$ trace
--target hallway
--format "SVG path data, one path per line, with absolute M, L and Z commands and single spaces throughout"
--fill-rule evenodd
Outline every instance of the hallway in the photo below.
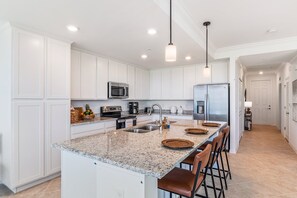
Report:
M 226 197 L 231 198 L 260 198 L 262 197 L 297 198 L 297 156 L 279 132 L 275 127 L 267 126 L 255 125 L 252 131 L 246 132 L 244 134 L 241 141 L 239 150 L 236 155 L 230 155 L 232 175 L 233 179 L 228 181 L 229 189 L 226 193 Z M 8 197 L 39 198 L 60 198 L 60 177 L 51 181 L 25 191 L 13 196 L 4 188 L 0 186 L 0 197 Z
M 236 155 L 230 155 L 233 180 L 229 180 L 229 189 L 226 193 L 226 197 L 231 198 L 235 197 L 239 198 L 262 197 L 297 198 L 297 156 L 278 130 L 274 127 L 271 126 L 255 125 L 252 131 L 245 132 L 241 140 L 239 150 Z

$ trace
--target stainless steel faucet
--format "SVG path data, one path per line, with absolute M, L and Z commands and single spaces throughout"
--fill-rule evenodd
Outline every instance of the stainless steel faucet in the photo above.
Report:
M 162 125 L 162 109 L 161 105 L 157 104 L 153 104 L 151 109 L 152 109 L 149 114 L 150 116 L 152 113 L 152 111 L 155 105 L 156 106 L 159 108 L 159 124 Z

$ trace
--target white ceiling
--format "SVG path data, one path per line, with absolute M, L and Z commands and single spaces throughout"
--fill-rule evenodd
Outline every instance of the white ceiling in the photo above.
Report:
M 252 70 L 271 69 L 271 70 L 276 69 L 283 63 L 288 62 L 295 56 L 296 56 L 297 51 L 295 50 L 293 51 L 288 51 L 282 52 L 270 53 L 254 55 L 240 57 L 240 61 L 248 70 Z
M 81 48 L 109 57 L 129 63 L 151 68 L 162 66 L 201 63 L 205 61 L 204 43 L 193 39 L 196 33 L 204 40 L 204 28 L 202 24 L 205 20 L 209 20 L 213 23 L 210 27 L 210 38 L 212 45 L 218 48 L 247 43 L 288 37 L 297 35 L 297 26 L 292 25 L 297 17 L 295 10 L 297 4 L 297 0 L 242 0 L 238 1 L 234 0 L 186 0 L 178 2 L 191 18 L 186 18 L 196 31 L 189 34 L 190 30 L 174 22 L 173 27 L 173 43 L 177 46 L 178 60 L 173 63 L 165 63 L 164 58 L 164 50 L 169 41 L 169 20 L 168 13 L 163 10 L 157 2 L 161 0 L 131 0 L 127 1 L 111 0 L 90 0 L 86 1 L 58 0 L 45 1 L 39 0 L 0 0 L 0 20 L 5 20 L 69 40 L 73 41 L 75 47 Z M 71 33 L 64 27 L 69 24 L 77 25 L 81 30 L 76 33 Z M 147 35 L 147 28 L 156 28 L 158 32 L 155 36 Z M 149 58 L 143 61 L 139 56 L 143 53 L 147 53 L 147 49 L 152 49 L 148 52 Z M 270 34 L 265 33 L 270 28 L 277 28 L 278 32 Z M 193 59 L 189 61 L 184 60 L 185 55 L 190 55 Z M 174 14 L 174 18 L 181 17 Z

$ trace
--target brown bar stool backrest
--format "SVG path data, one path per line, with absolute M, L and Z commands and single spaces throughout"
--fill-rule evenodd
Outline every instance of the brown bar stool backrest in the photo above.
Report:
M 228 126 L 222 129 L 222 133 L 225 135 L 223 135 L 224 137 L 223 144 L 223 148 L 225 148 L 227 144 L 228 138 L 229 140 L 230 131 L 230 127 Z
M 219 133 L 219 135 L 213 139 L 212 144 L 212 152 L 218 152 L 221 147 L 222 147 L 223 139 L 224 134 L 223 133 Z
M 195 176 L 197 172 L 198 171 L 203 170 L 208 164 L 208 163 L 212 149 L 212 145 L 210 144 L 208 144 L 204 150 L 199 153 L 195 156 L 193 166 L 192 172 Z M 200 170 L 198 170 L 199 167 L 198 166 L 200 162 Z

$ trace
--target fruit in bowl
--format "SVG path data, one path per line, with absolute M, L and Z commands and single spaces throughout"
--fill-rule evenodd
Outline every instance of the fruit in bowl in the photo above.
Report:
M 85 110 L 82 114 L 83 119 L 86 120 L 91 120 L 95 118 L 95 115 L 92 110 L 91 110 L 89 105 L 87 103 L 86 106 L 86 112 Z

